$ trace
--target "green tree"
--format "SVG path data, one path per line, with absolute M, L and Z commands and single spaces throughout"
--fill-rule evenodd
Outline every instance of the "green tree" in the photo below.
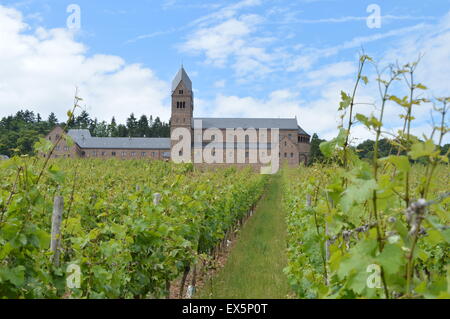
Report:
M 114 137 L 118 137 L 119 135 L 117 125 L 115 118 L 116 117 L 112 117 L 112 119 L 108 129 L 109 131 L 109 136 Z
M 117 127 L 117 136 L 120 137 L 127 137 L 129 134 L 128 130 L 126 126 L 122 124 L 119 124 Z
M 95 122 L 96 124 L 94 128 L 93 127 L 92 135 L 98 137 L 109 137 L 109 127 L 107 123 L 105 121 L 99 122 L 95 118 Z
M 90 118 L 89 114 L 84 110 L 80 113 L 80 115 L 75 118 L 74 128 L 83 129 L 90 129 L 94 130 L 95 128 L 95 121 L 92 121 Z
M 147 118 L 146 115 L 142 115 L 137 124 L 137 136 L 142 137 L 151 135 L 150 134 L 149 123 Z
M 58 120 L 53 112 L 51 112 L 49 116 L 47 121 L 49 125 L 54 127 L 55 126 L 58 124 Z
M 135 119 L 134 113 L 131 113 L 130 117 L 126 120 L 126 128 L 127 126 L 129 136 L 134 137 L 132 136 L 136 136 L 138 126 L 136 118 Z
M 310 145 L 311 145 L 310 156 L 308 165 L 318 162 L 322 162 L 325 158 L 321 151 L 319 145 L 323 142 L 325 142 L 325 140 L 319 138 L 317 134 L 315 132 L 312 137 Z

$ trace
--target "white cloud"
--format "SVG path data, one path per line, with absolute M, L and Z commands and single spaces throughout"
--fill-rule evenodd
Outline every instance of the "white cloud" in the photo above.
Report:
M 397 61 L 401 64 L 416 61 L 420 53 L 424 55 L 420 62 L 417 69 L 417 80 L 431 88 L 430 95 L 442 96 L 443 95 L 450 96 L 450 83 L 449 79 L 450 69 L 450 12 L 448 12 L 435 27 L 429 27 L 423 32 L 418 32 L 399 40 L 396 46 L 389 50 L 385 55 L 384 60 L 389 61 Z
M 277 90 L 269 92 L 268 97 L 264 99 L 259 99 L 252 97 L 248 97 L 230 96 L 219 94 L 212 101 L 196 100 L 196 114 L 201 114 L 202 116 L 221 117 L 258 117 L 265 118 L 269 117 L 278 118 L 292 118 L 296 117 L 300 126 L 310 134 L 317 133 L 328 138 L 334 137 L 337 131 L 338 120 L 337 113 L 337 107 L 340 96 L 340 89 L 351 87 L 352 81 L 337 81 L 327 85 L 320 96 L 314 101 L 308 103 L 302 99 L 300 93 L 289 90 Z
M 299 87 L 306 88 L 321 88 L 325 84 L 336 78 L 340 79 L 355 75 L 357 70 L 357 66 L 356 62 L 347 61 L 343 62 L 339 62 L 331 64 L 328 64 L 317 69 L 307 72 L 303 80 L 299 85 Z
M 340 53 L 341 51 L 351 49 L 360 48 L 365 44 L 389 38 L 403 36 L 426 29 L 426 24 L 419 24 L 417 25 L 391 30 L 387 32 L 374 34 L 367 36 L 359 36 L 337 45 L 325 48 L 317 48 L 307 47 L 302 44 L 297 44 L 296 48 L 300 51 L 300 55 L 294 56 L 291 60 L 287 67 L 287 71 L 294 72 L 304 70 L 308 70 L 321 59 L 332 57 Z
M 230 58 L 234 58 L 236 72 L 243 75 L 261 65 L 261 61 L 267 62 L 270 58 L 263 48 L 253 46 L 249 45 L 249 37 L 256 27 L 262 20 L 258 15 L 243 15 L 236 18 L 232 18 L 214 26 L 201 28 L 188 37 L 188 40 L 179 47 L 183 52 L 189 52 L 195 54 L 200 54 L 204 53 L 207 63 L 220 67 L 224 67 L 229 62 Z
M 302 55 L 295 57 L 287 67 L 286 70 L 290 72 L 298 71 L 302 71 L 309 70 L 318 59 L 318 57 L 314 55 L 310 54 L 312 55 Z
M 170 109 L 165 102 L 169 95 L 170 89 L 168 84 L 162 81 L 149 69 L 136 64 L 127 64 L 121 57 L 109 55 L 89 55 L 85 45 L 75 40 L 74 34 L 65 29 L 48 29 L 40 28 L 33 30 L 25 23 L 22 14 L 15 9 L 0 6 L 0 68 L 2 72 L 0 76 L 0 116 L 11 114 L 22 108 L 28 108 L 45 116 L 54 111 L 60 120 L 65 120 L 67 111 L 71 106 L 76 85 L 79 87 L 80 96 L 84 99 L 88 112 L 101 120 L 110 120 L 113 115 L 121 122 L 132 112 L 136 114 L 152 114 L 168 120 Z
M 220 66 L 224 66 L 230 55 L 244 46 L 244 41 L 240 38 L 247 36 L 251 31 L 252 26 L 248 20 L 238 19 L 233 18 L 213 27 L 197 30 L 194 35 L 189 37 L 188 41 L 182 46 L 182 50 L 197 53 L 204 51 L 208 62 Z
M 257 6 L 261 4 L 261 0 L 243 0 L 238 2 L 225 6 L 218 10 L 212 13 L 202 17 L 193 21 L 190 25 L 197 25 L 203 27 L 212 23 L 216 23 L 223 20 L 229 19 L 235 16 L 241 10 L 245 8 Z
M 262 16 L 255 14 L 239 14 L 240 10 L 261 4 L 261 0 L 245 0 L 225 7 L 210 14 L 200 18 L 191 23 L 196 28 L 186 38 L 185 42 L 178 46 L 182 52 L 205 56 L 205 63 L 222 68 L 231 64 L 239 81 L 247 81 L 257 76 L 265 75 L 273 71 L 273 67 L 276 59 L 282 56 L 277 52 L 268 52 L 267 45 L 277 40 L 273 37 L 255 35 L 265 20 Z

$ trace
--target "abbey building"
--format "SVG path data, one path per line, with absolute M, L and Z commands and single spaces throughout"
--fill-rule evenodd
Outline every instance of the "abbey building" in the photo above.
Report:
M 148 158 L 158 160 L 170 160 L 173 154 L 182 155 L 183 150 L 179 151 L 178 138 L 173 134 L 181 130 L 189 133 L 190 143 L 193 147 L 188 155 L 194 163 L 202 165 L 241 165 L 256 164 L 251 159 L 254 151 L 263 145 L 268 153 L 275 151 L 274 144 L 271 140 L 271 131 L 277 130 L 279 139 L 277 144 L 278 156 L 280 163 L 286 162 L 292 167 L 308 161 L 310 149 L 310 135 L 299 126 L 296 118 L 194 118 L 194 97 L 191 80 L 182 66 L 172 82 L 171 125 L 172 138 L 131 138 L 109 137 L 92 137 L 89 130 L 72 129 L 65 133 L 61 127 L 56 127 L 45 137 L 53 142 L 60 140 L 51 157 L 80 158 L 103 158 L 136 159 Z M 216 149 L 221 149 L 219 158 L 200 163 L 196 161 L 199 151 L 202 152 L 209 147 L 215 156 Z M 236 142 L 232 148 L 230 153 L 227 147 L 231 141 L 235 142 L 235 137 L 229 133 L 234 130 L 245 133 L 245 139 Z M 75 145 L 69 146 L 64 139 L 59 139 L 64 134 L 70 135 Z M 226 159 L 228 155 L 232 155 L 235 160 L 241 150 L 242 159 L 238 161 Z M 196 135 L 203 135 L 200 143 L 195 142 Z M 261 144 L 261 135 L 265 141 Z M 217 134 L 206 134 L 211 131 Z M 221 135 L 218 140 L 217 135 Z

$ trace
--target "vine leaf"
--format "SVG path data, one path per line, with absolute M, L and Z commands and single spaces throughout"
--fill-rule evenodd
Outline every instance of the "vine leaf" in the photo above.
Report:
M 404 263 L 404 258 L 402 249 L 398 246 L 394 244 L 387 244 L 384 248 L 380 255 L 376 256 L 376 261 L 382 266 L 386 274 L 396 274 Z

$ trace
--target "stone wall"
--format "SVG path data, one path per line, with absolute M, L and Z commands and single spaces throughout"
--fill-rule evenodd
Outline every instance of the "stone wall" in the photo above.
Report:
M 81 151 L 84 152 L 82 157 L 89 158 L 105 158 L 130 159 L 141 159 L 146 158 L 158 160 L 163 160 L 163 152 L 171 152 L 167 149 L 99 149 L 88 149 L 86 148 Z

